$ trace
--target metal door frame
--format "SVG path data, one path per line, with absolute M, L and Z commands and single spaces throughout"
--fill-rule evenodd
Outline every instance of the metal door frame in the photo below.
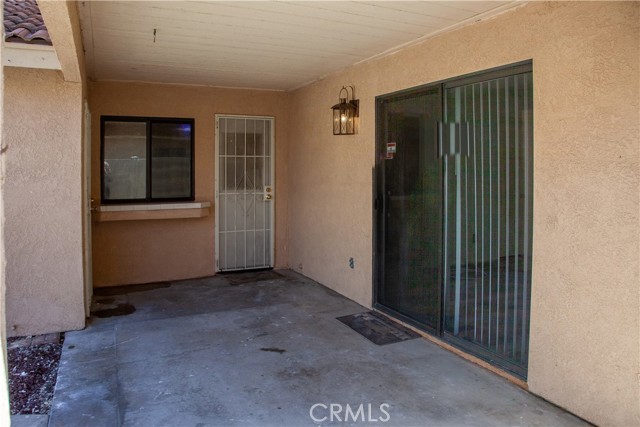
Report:
M 444 329 L 441 332 L 441 338 L 468 353 L 478 357 L 499 368 L 509 373 L 526 380 L 528 372 L 528 361 L 523 364 L 488 349 L 482 344 L 478 345 Z M 443 83 L 443 113 L 445 115 L 446 90 L 481 83 L 485 83 L 496 79 L 516 77 L 522 74 L 529 74 L 533 77 L 533 65 L 530 60 L 510 66 L 506 66 L 499 69 L 482 72 L 469 76 L 448 80 Z M 529 305 L 522 309 L 527 312 L 527 351 L 529 350 L 530 314 L 531 294 L 529 293 L 527 304 Z M 526 235 L 528 231 L 528 227 L 532 226 L 532 222 L 527 225 L 528 218 L 523 215 L 523 222 L 517 229 Z M 529 165 L 531 176 L 531 184 L 533 187 L 533 156 L 532 155 Z M 448 244 L 448 230 L 443 233 L 444 244 Z M 529 201 L 533 210 L 533 193 L 531 187 Z M 530 141 L 530 147 L 525 149 L 530 149 L 533 155 L 533 149 L 534 139 Z M 531 248 L 524 247 L 524 254 L 531 253 Z M 442 282 L 443 296 L 447 285 L 446 281 Z M 445 250 L 443 258 L 445 265 L 450 264 L 446 262 L 447 254 Z M 528 180 L 523 170 L 521 180 Z M 527 270 L 531 273 L 532 265 L 524 270 L 526 275 Z M 449 219 L 449 215 L 445 213 L 445 224 Z M 531 232 L 529 239 L 531 245 L 533 236 Z M 445 190 L 445 194 L 450 191 L 456 194 L 455 190 Z M 447 123 L 444 115 L 443 116 L 443 123 Z M 445 230 L 449 229 L 449 225 L 445 225 Z M 533 107 L 533 96 L 530 101 Z M 533 121 L 531 127 L 533 137 Z M 530 287 L 532 279 L 528 279 Z M 444 201 L 448 200 L 447 194 Z M 529 221 L 533 221 L 532 215 Z M 454 230 L 458 231 L 457 225 Z M 446 175 L 447 171 L 442 171 Z M 445 175 L 444 180 L 448 180 Z M 443 136 L 441 132 L 439 137 Z
M 444 262 L 443 246 L 439 255 L 440 263 L 438 278 L 440 291 L 438 295 L 438 301 L 439 313 L 436 325 L 432 327 L 379 302 L 380 287 L 382 282 L 384 263 L 382 259 L 385 248 L 385 225 L 384 220 L 380 220 L 378 211 L 385 208 L 384 203 L 380 198 L 378 191 L 378 186 L 385 183 L 381 171 L 384 160 L 378 159 L 378 151 L 385 138 L 386 124 L 382 124 L 383 120 L 382 107 L 387 102 L 421 96 L 437 89 L 440 95 L 439 116 L 442 117 L 443 91 L 441 83 L 431 83 L 376 97 L 376 141 L 375 145 L 376 157 L 372 173 L 373 177 L 373 252 L 373 278 L 372 307 L 377 310 L 399 319 L 408 324 L 430 333 L 436 336 L 440 336 L 442 331 L 442 321 L 443 305 L 441 287 L 442 289 L 442 266 Z M 444 215 L 444 193 L 439 215 Z M 441 179 L 444 179 L 443 168 L 440 169 Z M 444 238 L 443 228 L 440 238 Z M 434 156 L 438 155 L 434 150 Z
M 219 178 L 220 164 L 220 151 L 219 146 L 220 142 L 219 135 L 219 121 L 221 118 L 250 119 L 269 120 L 271 122 L 270 137 L 271 142 L 270 147 L 270 176 L 272 191 L 274 198 L 270 204 L 270 246 L 269 250 L 270 258 L 270 266 L 250 268 L 246 270 L 256 269 L 273 268 L 275 264 L 275 199 L 277 198 L 275 182 L 275 116 L 269 116 L 247 115 L 225 114 L 215 114 L 215 143 L 214 148 L 215 152 L 214 168 L 214 200 L 215 204 L 214 225 L 214 269 L 216 273 L 222 272 L 219 265 L 220 253 L 219 240 L 219 219 L 220 215 L 219 208 L 219 190 L 220 182 Z
M 440 276 L 441 281 L 439 298 L 440 316 L 436 330 L 407 315 L 392 309 L 378 302 L 379 287 L 382 283 L 381 272 L 384 239 L 378 211 L 381 207 L 381 202 L 378 198 L 378 188 L 380 184 L 378 150 L 384 139 L 384 127 L 382 113 L 382 105 L 385 101 L 405 97 L 418 96 L 425 91 L 437 86 L 441 86 L 441 105 L 440 120 L 443 120 L 446 89 L 457 87 L 493 79 L 512 76 L 524 73 L 533 72 L 533 60 L 526 60 L 520 62 L 425 84 L 382 95 L 376 96 L 375 129 L 376 140 L 375 145 L 375 164 L 372 170 L 373 201 L 372 206 L 373 227 L 372 234 L 373 238 L 372 263 L 373 268 L 372 283 L 372 307 L 380 311 L 418 328 L 462 350 L 467 353 L 478 357 L 490 364 L 526 380 L 528 367 L 521 370 L 516 368 L 509 362 L 496 359 L 496 355 L 475 347 L 461 339 L 452 336 L 444 332 L 444 283 L 442 270 Z M 443 221 L 441 264 L 445 264 L 445 244 L 446 234 Z M 443 194 L 442 207 L 442 215 L 445 215 L 446 194 Z M 444 166 L 442 170 L 442 184 L 445 185 Z M 529 331 L 531 325 L 529 317 Z

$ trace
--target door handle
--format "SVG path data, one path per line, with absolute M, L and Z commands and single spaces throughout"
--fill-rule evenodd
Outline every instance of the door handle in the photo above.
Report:
M 265 201 L 269 201 L 273 199 L 273 190 L 272 186 L 265 186 L 264 189 L 264 199 Z
M 473 151 L 473 149 L 470 145 L 470 137 L 471 135 L 469 122 L 457 122 L 453 123 L 438 122 L 436 139 L 436 157 L 440 159 L 445 156 L 459 154 L 464 157 L 468 157 Z
M 440 121 L 438 121 L 436 129 L 436 145 L 435 143 L 436 149 L 436 159 L 442 159 L 442 158 L 444 154 L 444 123 Z

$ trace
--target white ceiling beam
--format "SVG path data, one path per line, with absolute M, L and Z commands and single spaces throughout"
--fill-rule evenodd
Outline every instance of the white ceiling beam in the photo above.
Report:
M 82 36 L 80 30 L 80 24 L 75 2 L 71 1 L 47 0 L 40 0 L 38 4 L 57 56 L 60 63 L 62 72 L 65 80 L 72 82 L 83 82 L 84 72 L 84 54 L 82 44 Z

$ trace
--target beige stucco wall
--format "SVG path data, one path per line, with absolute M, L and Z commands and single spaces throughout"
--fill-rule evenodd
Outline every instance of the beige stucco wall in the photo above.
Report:
M 82 84 L 64 82 L 60 71 L 5 68 L 3 139 L 6 147 L 5 202 L 5 228 L 7 303 L 7 329 L 10 336 L 53 332 L 84 328 L 82 244 L 81 187 Z
M 4 175 L 5 171 L 4 164 L 4 156 L 0 154 L 0 425 L 9 425 L 10 423 L 7 358 L 6 345 L 6 295 L 4 237 Z M 3 99 L 4 91 L 4 67 L 0 67 L 0 99 Z M 3 102 L 0 102 L 0 147 L 4 146 L 2 142 L 3 118 Z M 0 45 L 0 63 L 2 63 L 3 50 L 3 46 Z M 0 10 L 0 17 L 4 13 Z
M 640 374 L 639 181 L 640 175 L 639 80 L 639 3 L 531 3 L 495 18 L 446 33 L 382 59 L 352 67 L 292 93 L 289 163 L 290 266 L 365 305 L 372 304 L 372 173 L 375 138 L 374 96 L 532 58 L 534 73 L 534 215 L 531 347 L 528 382 L 530 390 L 596 423 L 604 425 L 640 425 Z M 354 84 L 361 108 L 360 131 L 355 137 L 332 136 L 330 108 L 336 101 L 339 89 L 346 84 Z M 349 269 L 348 257 L 355 257 L 356 269 Z
M 90 107 L 92 114 L 92 193 L 95 200 L 100 200 L 100 115 L 111 115 L 194 118 L 195 122 L 195 194 L 197 201 L 211 202 L 211 214 L 205 218 L 104 222 L 93 222 L 93 257 L 94 287 L 141 283 L 207 276 L 214 274 L 214 212 L 215 114 L 275 116 L 275 204 L 275 267 L 287 267 L 286 227 L 287 217 L 287 191 L 288 123 L 287 108 L 289 95 L 283 92 L 225 89 L 206 87 L 129 83 L 100 82 L 89 84 Z

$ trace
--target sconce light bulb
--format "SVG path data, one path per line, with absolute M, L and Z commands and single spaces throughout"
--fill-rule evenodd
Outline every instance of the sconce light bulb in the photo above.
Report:
M 341 114 L 341 121 L 342 123 L 346 123 L 347 121 L 347 116 L 343 114 L 342 116 Z

